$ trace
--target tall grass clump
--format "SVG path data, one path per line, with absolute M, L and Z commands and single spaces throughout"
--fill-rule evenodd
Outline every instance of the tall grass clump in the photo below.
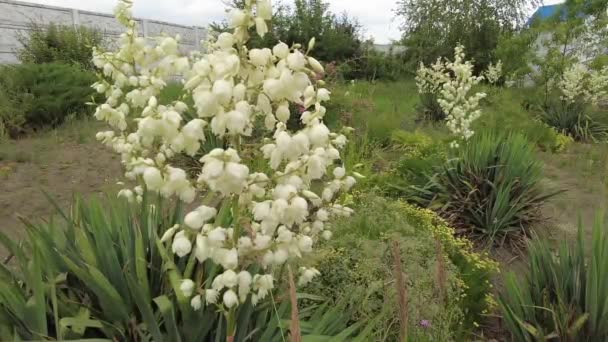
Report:
M 533 240 L 529 245 L 528 263 L 530 268 L 527 274 L 518 279 L 513 273 L 507 274 L 504 291 L 500 294 L 499 301 L 505 325 L 515 341 L 545 341 L 549 340 L 570 341 L 608 341 L 608 277 L 608 236 L 599 215 L 594 225 L 591 246 L 585 244 L 583 234 L 583 225 L 579 223 L 578 237 L 573 244 L 563 243 L 556 252 L 552 251 L 550 242 L 543 240 Z
M 430 204 L 438 209 L 449 221 L 473 235 L 491 243 L 501 244 L 507 239 L 527 234 L 529 225 L 540 220 L 540 206 L 553 195 L 545 192 L 540 184 L 543 177 L 543 164 L 535 157 L 534 148 L 523 135 L 515 134 L 508 134 L 486 131 L 476 136 L 458 150 L 455 157 L 447 162 L 440 172 L 432 179 L 430 185 L 423 191 L 431 192 L 435 197 Z
M 198 304 L 185 297 L 180 290 L 185 276 L 192 271 L 192 264 L 172 256 L 169 249 L 159 240 L 168 228 L 180 223 L 183 212 L 182 207 L 146 194 L 141 204 L 130 205 L 124 200 L 77 200 L 69 212 L 57 211 L 56 218 L 46 223 L 26 223 L 27 238 L 19 244 L 0 232 L 0 245 L 13 256 L 10 265 L 0 264 L 0 341 L 27 340 L 46 340 L 105 339 L 117 341 L 226 341 L 226 325 L 221 323 L 224 314 L 209 305 L 196 309 Z M 232 341 L 284 341 L 288 332 L 291 305 L 284 286 L 277 286 L 275 301 L 262 301 L 254 307 L 249 299 L 236 319 L 237 329 Z M 364 323 L 347 325 L 347 317 L 341 308 L 327 306 L 321 297 L 298 294 L 300 302 L 306 298 L 308 305 L 300 310 L 299 317 L 302 337 L 311 335 L 327 339 L 345 340 L 364 333 Z M 207 290 L 212 286 L 211 281 L 221 267 L 208 260 L 196 277 Z M 358 338 L 365 342 L 365 335 Z

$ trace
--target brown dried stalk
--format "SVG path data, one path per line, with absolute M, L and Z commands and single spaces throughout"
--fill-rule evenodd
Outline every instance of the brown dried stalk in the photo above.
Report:
M 394 267 L 394 275 L 396 282 L 396 287 L 398 298 L 400 326 L 400 342 L 407 342 L 408 338 L 408 290 L 405 281 L 406 274 L 403 271 L 400 250 L 400 246 L 398 240 L 393 240 L 392 245 L 392 252 Z
M 289 286 L 289 291 L 291 306 L 291 312 L 290 335 L 290 342 L 302 342 L 300 327 L 299 315 L 297 303 L 296 291 L 296 287 L 294 281 L 292 272 L 290 266 L 288 266 Z
M 438 286 L 439 296 L 441 301 L 444 301 L 446 297 L 446 270 L 445 259 L 443 253 L 443 249 L 441 244 L 439 240 L 436 240 L 436 258 L 437 262 L 436 277 L 436 281 Z

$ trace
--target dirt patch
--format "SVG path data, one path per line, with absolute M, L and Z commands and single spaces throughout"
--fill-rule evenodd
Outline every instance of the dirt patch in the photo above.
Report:
M 565 153 L 553 155 L 548 153 L 540 155 L 545 162 L 546 185 L 549 189 L 565 191 L 553 198 L 544 208 L 544 214 L 548 219 L 539 230 L 540 234 L 557 241 L 574 238 L 577 232 L 579 219 L 583 222 L 586 237 L 590 237 L 593 224 L 597 214 L 607 209 L 608 193 L 607 189 L 608 149 L 605 144 L 576 144 Z
M 40 135 L 3 143 L 0 152 L 0 229 L 14 239 L 21 239 L 24 235 L 24 227 L 18 216 L 34 220 L 46 218 L 54 212 L 54 208 L 44 194 L 44 191 L 53 196 L 62 207 L 68 207 L 75 194 L 87 195 L 108 191 L 117 188 L 116 183 L 122 175 L 119 157 L 91 138 L 94 134 L 95 127 L 79 126 L 61 129 Z M 0 257 L 6 253 L 0 249 Z

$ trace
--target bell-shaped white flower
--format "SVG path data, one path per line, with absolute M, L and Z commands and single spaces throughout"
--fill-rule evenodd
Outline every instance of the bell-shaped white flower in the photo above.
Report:
M 193 292 L 194 292 L 195 284 L 192 280 L 188 279 L 184 279 L 181 281 L 180 288 L 180 289 L 185 297 L 189 297 L 192 296 Z
M 192 246 L 190 239 L 186 235 L 184 231 L 181 231 L 176 234 L 172 244 L 172 249 L 173 253 L 174 253 L 180 257 L 183 257 L 187 255 L 191 252 Z
M 229 309 L 233 307 L 238 304 L 238 298 L 236 294 L 233 290 L 228 290 L 224 293 L 223 298 L 223 302 L 225 306 Z

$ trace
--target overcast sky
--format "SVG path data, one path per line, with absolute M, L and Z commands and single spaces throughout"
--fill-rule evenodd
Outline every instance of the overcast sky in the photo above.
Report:
M 205 26 L 211 22 L 221 20 L 224 15 L 224 7 L 221 0 L 135 0 L 134 13 L 137 17 L 167 21 L 179 24 Z M 393 39 L 400 38 L 399 27 L 399 22 L 394 19 L 394 10 L 397 0 L 327 0 L 330 4 L 332 12 L 338 13 L 347 12 L 349 16 L 356 17 L 363 26 L 367 37 L 373 37 L 376 43 L 388 43 Z M 116 0 L 25 0 L 30 2 L 102 12 L 111 12 L 117 1 Z M 563 0 L 545 0 L 545 4 L 551 4 L 561 2 Z M 282 0 L 287 4 L 293 0 Z

